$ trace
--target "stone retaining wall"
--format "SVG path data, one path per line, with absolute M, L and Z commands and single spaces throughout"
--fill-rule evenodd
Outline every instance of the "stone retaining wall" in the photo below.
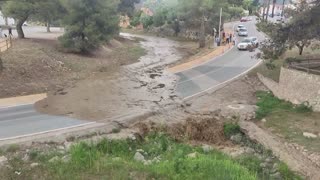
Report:
M 320 76 L 311 74 L 293 69 L 281 68 L 281 71 L 279 83 L 276 82 L 259 74 L 258 75 L 260 81 L 266 85 L 278 98 L 286 100 L 291 102 L 295 104 L 299 104 L 303 103 L 308 102 L 310 106 L 312 106 L 314 111 L 320 111 Z

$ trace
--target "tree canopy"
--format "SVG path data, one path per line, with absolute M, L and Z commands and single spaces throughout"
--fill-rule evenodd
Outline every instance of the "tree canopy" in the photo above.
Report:
M 37 0 L 23 0 L 25 1 L 17 0 L 12 0 L 5 3 L 3 8 L 2 9 L 5 16 L 14 18 L 17 22 L 16 21 L 16 26 L 19 38 L 24 38 L 25 36 L 22 27 L 26 20 L 35 12 Z
M 82 53 L 87 53 L 97 48 L 102 44 L 111 39 L 114 35 L 118 34 L 119 30 L 118 24 L 119 22 L 117 11 L 118 1 L 116 0 L 64 0 L 63 4 L 67 12 L 67 14 L 63 20 L 65 27 L 65 32 L 63 36 L 59 38 L 60 41 L 63 47 L 69 51 L 73 52 Z
M 307 47 L 315 40 L 320 40 L 320 5 L 319 0 L 312 5 L 307 5 L 303 3 L 296 9 L 296 13 L 292 13 L 292 17 L 290 21 L 284 24 L 275 24 L 263 22 L 258 25 L 261 26 L 265 26 L 261 28 L 269 35 L 270 39 L 263 44 L 260 49 L 262 50 L 263 54 L 263 58 L 269 60 L 274 60 L 283 54 L 287 50 L 296 47 L 299 49 L 299 55 L 302 55 L 305 47 Z
M 33 15 L 32 13 L 32 18 L 36 20 L 38 20 L 45 23 L 47 27 L 47 32 L 50 32 L 50 27 L 52 22 L 56 20 L 61 19 L 65 13 L 65 11 L 59 0 L 41 0 L 43 1 L 38 1 L 35 5 L 35 11 Z
M 123 15 L 129 15 L 127 16 L 132 17 L 134 15 L 135 5 L 135 4 L 140 2 L 140 0 L 121 0 L 118 6 L 118 11 Z

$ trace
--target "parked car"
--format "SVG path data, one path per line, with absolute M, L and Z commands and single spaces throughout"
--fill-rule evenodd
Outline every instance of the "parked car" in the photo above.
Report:
M 240 22 L 247 22 L 249 20 L 247 18 L 243 17 L 240 19 Z
M 252 39 L 246 38 L 242 40 L 237 46 L 238 49 L 241 50 L 248 50 L 249 48 L 254 46 L 251 40 Z
M 258 47 L 259 46 L 259 42 L 257 37 L 251 37 L 247 38 L 250 39 L 252 43 L 255 47 Z
M 241 28 L 243 29 L 239 29 L 238 36 L 248 36 L 248 32 L 246 28 Z
M 239 30 L 245 28 L 245 26 L 243 25 L 238 25 L 236 29 L 237 32 L 239 32 Z

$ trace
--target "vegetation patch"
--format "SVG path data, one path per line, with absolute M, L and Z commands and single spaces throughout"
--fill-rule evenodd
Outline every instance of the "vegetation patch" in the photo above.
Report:
M 234 123 L 225 123 L 224 126 L 224 133 L 227 138 L 229 138 L 233 135 L 235 135 L 239 133 L 241 133 L 240 126 L 238 124 Z
M 279 99 L 272 94 L 273 93 L 262 91 L 258 91 L 256 95 L 257 95 L 258 100 L 257 105 L 259 107 L 257 111 L 256 112 L 256 117 L 257 119 L 261 119 L 267 116 L 268 115 L 276 112 L 277 113 L 279 112 L 286 113 L 290 112 L 295 113 L 311 113 L 312 111 L 312 107 L 308 106 L 307 104 L 293 105 L 292 103 L 282 100 Z
M 289 102 L 284 101 L 277 98 L 271 93 L 260 91 L 262 92 L 257 92 L 258 101 L 257 104 L 259 108 L 256 113 L 257 119 L 264 119 L 265 121 L 264 125 L 272 130 L 272 131 L 290 142 L 296 143 L 302 146 L 311 151 L 320 152 L 320 138 L 309 138 L 302 135 L 306 132 L 314 134 L 319 135 L 320 113 L 312 112 L 312 108 L 306 104 L 294 105 Z
M 103 140 L 95 144 L 82 143 L 72 146 L 70 150 L 66 155 L 62 153 L 51 151 L 47 154 L 36 151 L 30 151 L 30 161 L 24 161 L 18 158 L 10 158 L 8 166 L 0 168 L 0 178 L 3 179 L 215 179 L 246 180 L 261 179 L 261 160 L 251 154 L 234 159 L 214 149 L 207 149 L 203 147 L 191 146 L 184 143 L 179 143 L 169 136 L 163 133 L 151 133 L 143 139 L 139 140 L 128 139 L 124 140 Z M 284 175 L 280 174 L 281 177 L 287 177 L 286 172 L 290 175 L 295 175 L 288 169 L 283 168 Z M 263 179 L 270 179 L 268 174 Z M 297 179 L 296 176 L 292 176 L 292 179 Z

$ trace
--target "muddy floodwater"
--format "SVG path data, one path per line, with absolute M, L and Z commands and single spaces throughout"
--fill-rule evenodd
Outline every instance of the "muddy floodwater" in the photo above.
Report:
M 139 43 L 147 51 L 146 55 L 141 57 L 138 62 L 130 65 L 124 66 L 117 72 L 112 75 L 103 73 L 97 73 L 90 77 L 77 83 L 74 87 L 64 90 L 64 94 L 49 95 L 47 99 L 41 101 L 36 104 L 38 111 L 49 114 L 58 115 L 66 115 L 80 119 L 107 122 L 116 119 L 129 117 L 148 113 L 157 110 L 165 109 L 166 106 L 176 105 L 181 102 L 175 92 L 176 76 L 170 73 L 165 70 L 168 65 L 180 60 L 182 56 L 176 48 L 179 44 L 171 40 L 158 37 L 126 34 L 124 33 L 120 35 L 128 39 L 136 37 L 145 39 Z

